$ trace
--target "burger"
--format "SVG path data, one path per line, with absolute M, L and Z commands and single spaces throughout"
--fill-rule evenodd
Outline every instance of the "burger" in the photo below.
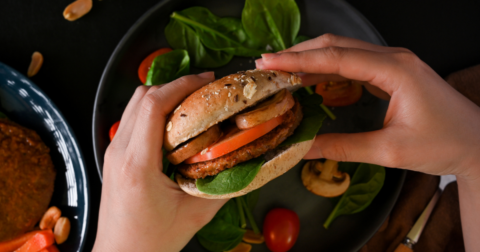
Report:
M 168 118 L 163 145 L 167 153 L 166 157 L 175 167 L 175 180 L 183 191 L 194 196 L 215 199 L 238 197 L 256 189 L 286 172 L 297 164 L 312 146 L 316 134 L 325 116 L 317 110 L 323 99 L 318 95 L 302 99 L 297 95 L 291 95 L 302 86 L 301 80 L 297 75 L 281 71 L 257 70 L 242 71 L 219 79 L 199 89 L 184 100 Z

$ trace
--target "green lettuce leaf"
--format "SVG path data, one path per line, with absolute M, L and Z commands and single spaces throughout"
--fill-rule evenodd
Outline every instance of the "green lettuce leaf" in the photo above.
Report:
M 245 31 L 255 44 L 260 44 L 272 46 L 273 51 L 279 51 L 284 50 L 292 46 L 300 28 L 300 12 L 297 5 L 294 0 L 246 0 L 244 8 L 242 12 L 242 21 Z
M 263 156 L 241 163 L 232 168 L 225 170 L 214 176 L 210 176 L 203 179 L 197 179 L 196 182 L 197 189 L 202 192 L 213 195 L 219 195 L 231 193 L 241 190 L 250 184 L 253 180 L 257 174 L 263 164 L 264 164 L 265 160 Z
M 262 53 L 266 53 L 265 46 L 254 45 L 250 43 L 252 40 L 248 38 L 243 28 L 241 20 L 237 18 L 226 17 L 222 18 L 216 16 L 204 7 L 195 6 L 178 12 L 174 12 L 171 17 L 190 26 L 197 34 L 205 46 L 213 50 L 220 51 L 224 51 L 237 56 L 246 56 L 244 57 L 258 56 Z
M 151 67 L 147 75 L 147 79 L 145 85 L 148 86 L 164 84 L 172 81 L 185 75 L 188 75 L 190 70 L 190 59 L 187 51 L 185 50 L 178 49 L 167 53 L 157 56 L 152 63 Z
M 165 35 L 168 42 L 174 49 L 182 49 L 187 50 L 189 55 L 190 55 L 193 66 L 201 68 L 214 68 L 222 66 L 228 63 L 233 58 L 233 54 L 223 51 L 217 51 L 210 49 L 203 44 L 193 28 L 177 19 L 171 18 L 165 29 Z
M 380 191 L 383 186 L 385 178 L 385 168 L 377 165 L 361 163 L 357 168 L 351 180 L 350 186 L 347 190 L 341 197 L 339 201 L 325 222 L 323 227 L 328 228 L 334 219 L 335 220 L 338 216 L 357 213 L 368 207 Z M 352 167 L 345 167 L 347 171 L 352 171 Z
M 310 95 L 303 95 L 297 91 L 296 96 L 302 106 L 303 118 L 300 124 L 295 130 L 293 134 L 280 144 L 280 146 L 286 146 L 297 143 L 305 141 L 311 140 L 315 137 L 322 125 L 323 120 L 327 117 L 326 113 L 321 109 L 320 105 L 323 101 L 323 97 L 315 93 Z
M 210 222 L 197 232 L 197 238 L 202 246 L 208 250 L 214 252 L 227 251 L 232 249 L 238 245 L 242 241 L 243 235 L 246 231 L 240 228 L 240 217 L 236 203 L 232 200 L 229 200 L 217 213 L 213 219 Z

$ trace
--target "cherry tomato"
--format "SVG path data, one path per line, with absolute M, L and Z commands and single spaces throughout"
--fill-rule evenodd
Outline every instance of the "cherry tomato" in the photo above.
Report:
M 295 243 L 297 239 L 299 234 L 300 224 L 299 218 L 295 212 L 291 210 L 282 208 L 277 208 L 270 211 L 267 215 L 264 222 L 263 229 L 263 233 L 267 247 L 274 252 L 285 252 L 291 249 Z
M 209 160 L 222 156 L 239 148 L 257 139 L 266 134 L 282 123 L 284 116 L 278 116 L 266 122 L 256 126 L 249 129 L 241 130 L 235 126 L 225 132 L 225 136 L 220 139 L 215 143 L 207 148 L 209 149 L 204 153 L 200 152 L 184 161 L 186 164 L 190 164 L 199 162 L 203 162 Z
M 362 94 L 362 85 L 355 81 L 347 80 L 348 81 L 334 82 L 325 82 L 317 84 L 315 92 L 319 94 L 323 97 L 323 104 L 327 106 L 347 106 L 352 104 L 356 102 L 361 98 Z
M 146 57 L 141 63 L 138 69 L 138 75 L 142 83 L 145 83 L 147 78 L 148 71 L 149 71 L 153 61 L 157 56 L 164 54 L 173 50 L 170 48 L 162 48 L 156 51 L 155 51 Z
M 116 121 L 118 122 L 114 123 L 110 129 L 109 133 L 110 141 L 112 141 L 117 131 L 120 124 L 120 121 Z

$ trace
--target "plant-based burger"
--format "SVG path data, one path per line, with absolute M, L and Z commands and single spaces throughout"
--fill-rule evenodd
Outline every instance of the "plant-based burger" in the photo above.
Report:
M 176 108 L 167 121 L 164 143 L 168 160 L 176 166 L 176 180 L 182 189 L 191 195 L 207 198 L 230 198 L 240 196 L 258 188 L 284 173 L 297 164 L 310 148 L 317 132 L 325 116 L 318 105 L 322 102 L 321 96 L 313 95 L 309 97 L 293 96 L 292 93 L 301 87 L 301 79 L 294 74 L 280 71 L 260 70 L 249 70 L 230 75 L 206 85 L 189 96 Z

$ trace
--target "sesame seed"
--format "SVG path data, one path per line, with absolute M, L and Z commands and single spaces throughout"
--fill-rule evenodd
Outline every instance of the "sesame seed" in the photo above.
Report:
M 169 123 L 167 125 L 167 132 L 171 131 L 171 130 L 173 126 L 173 124 L 170 120 Z
M 207 154 L 206 153 L 208 150 L 208 148 L 205 148 L 205 149 L 201 151 L 201 155 Z
M 181 107 L 181 105 L 179 105 L 174 111 L 174 115 Z
M 229 91 L 228 96 L 229 97 L 231 97 L 231 93 Z

